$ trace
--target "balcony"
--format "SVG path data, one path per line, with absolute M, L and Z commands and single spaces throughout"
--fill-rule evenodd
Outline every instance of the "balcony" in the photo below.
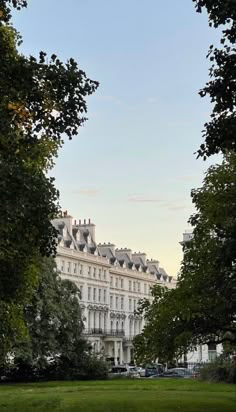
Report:
M 124 337 L 125 335 L 125 334 L 124 330 L 104 330 L 100 328 L 91 328 L 89 329 L 85 329 L 83 330 L 83 334 L 87 336 L 97 336 L 110 337 L 108 336 L 117 337 Z

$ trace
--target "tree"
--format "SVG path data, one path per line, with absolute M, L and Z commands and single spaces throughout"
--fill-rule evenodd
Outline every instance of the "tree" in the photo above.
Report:
M 209 69 L 210 80 L 200 92 L 201 97 L 208 95 L 211 101 L 214 105 L 210 121 L 204 124 L 205 128 L 203 132 L 204 143 L 202 143 L 198 152 L 198 156 L 203 156 L 204 159 L 209 156 L 220 152 L 225 153 L 229 150 L 236 151 L 236 56 L 236 50 L 235 46 L 236 40 L 236 0 L 193 0 L 196 6 L 197 11 L 202 13 L 202 9 L 206 9 L 208 14 L 209 25 L 217 28 L 223 25 L 222 37 L 221 39 L 222 49 L 216 48 L 211 44 L 208 56 L 213 66 Z
M 41 258 L 38 264 L 39 270 L 39 282 L 37 286 L 34 290 L 31 302 L 25 305 L 24 310 L 24 318 L 27 331 L 27 335 L 23 340 L 16 339 L 11 355 L 14 360 L 13 375 L 17 378 L 28 378 L 49 377 L 51 373 L 56 377 L 60 377 L 66 372 L 72 374 L 74 370 L 81 368 L 89 348 L 88 344 L 82 336 L 83 325 L 79 301 L 80 292 L 75 283 L 61 279 L 57 271 L 55 262 L 53 258 Z
M 166 361 L 183 354 L 200 343 L 220 343 L 229 342 L 236 347 L 236 193 L 236 154 L 227 154 L 222 164 L 210 167 L 205 177 L 202 188 L 192 191 L 192 199 L 197 212 L 189 219 L 193 229 L 193 239 L 184 245 L 184 255 L 176 290 L 165 290 L 158 288 L 153 288 L 153 303 L 144 301 L 140 309 L 145 315 L 147 323 L 142 334 L 135 340 L 136 354 L 138 358 L 149 355 L 154 359 L 158 357 Z
M 69 59 L 64 65 L 54 54 L 48 59 L 45 53 L 40 52 L 38 60 L 32 56 L 26 57 L 19 53 L 18 47 L 22 39 L 11 24 L 11 6 L 19 9 L 28 5 L 26 0 L 0 0 L 0 54 L 1 58 L 0 73 L 0 172 L 1 176 L 0 187 L 1 206 L 0 211 L 0 229 L 1 233 L 0 244 L 0 307 L 15 316 L 5 316 L 4 322 L 12 320 L 12 325 L 6 325 L 5 332 L 0 337 L 0 347 L 7 347 L 10 341 L 9 335 L 16 334 L 16 317 L 18 312 L 18 323 L 21 323 L 21 310 L 15 310 L 27 301 L 33 288 L 37 282 L 37 267 L 38 255 L 47 256 L 55 254 L 57 233 L 51 223 L 52 219 L 58 215 L 59 211 L 58 198 L 59 194 L 54 185 L 54 179 L 47 176 L 47 171 L 51 167 L 65 136 L 71 138 L 78 133 L 78 129 L 83 125 L 86 119 L 84 115 L 87 111 L 86 97 L 95 91 L 98 86 L 98 82 L 90 80 L 73 59 Z

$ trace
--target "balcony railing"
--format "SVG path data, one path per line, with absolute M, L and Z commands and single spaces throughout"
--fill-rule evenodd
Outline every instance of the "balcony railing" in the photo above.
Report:
M 100 328 L 91 328 L 89 329 L 84 329 L 83 332 L 84 335 L 94 335 L 109 336 L 120 337 L 124 337 L 125 335 L 125 334 L 124 330 L 104 330 Z

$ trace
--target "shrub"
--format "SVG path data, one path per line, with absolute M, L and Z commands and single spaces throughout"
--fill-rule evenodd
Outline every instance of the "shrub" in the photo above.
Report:
M 200 379 L 207 381 L 213 382 L 217 382 L 236 383 L 236 360 L 234 359 L 222 359 L 220 356 L 218 359 L 200 369 Z

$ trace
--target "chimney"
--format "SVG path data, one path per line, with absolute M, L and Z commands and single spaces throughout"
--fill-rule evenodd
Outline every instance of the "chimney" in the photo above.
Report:
M 88 230 L 91 236 L 93 241 L 95 242 L 95 229 L 96 225 L 92 223 L 91 224 L 91 219 L 88 219 L 88 221 L 86 224 L 86 219 L 84 219 L 84 222 L 83 227 Z
M 150 265 L 154 265 L 159 272 L 159 261 L 157 260 L 150 259 L 152 260 L 147 261 L 148 268 Z
M 66 224 L 69 234 L 72 235 L 72 229 L 73 221 L 73 217 L 64 212 L 64 216 L 65 217 L 61 218 L 61 222 L 62 221 Z
M 148 261 L 146 258 L 147 254 L 146 256 L 146 253 L 138 252 L 139 253 L 134 253 L 133 252 L 132 257 L 135 262 L 135 257 L 140 258 L 141 258 L 145 266 L 146 266 L 146 262 Z

